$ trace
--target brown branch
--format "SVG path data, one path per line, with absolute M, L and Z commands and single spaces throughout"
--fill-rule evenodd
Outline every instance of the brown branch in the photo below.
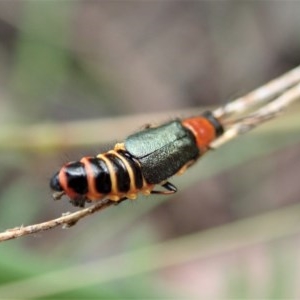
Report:
M 90 145 L 106 144 L 114 140 L 119 140 L 128 134 L 137 129 L 137 124 L 143 124 L 144 120 L 157 123 L 162 122 L 172 116 L 190 116 L 202 112 L 203 108 L 195 108 L 177 111 L 173 111 L 151 114 L 128 115 L 116 118 L 104 118 L 92 120 L 73 121 L 61 123 L 47 123 L 25 126 L 8 125 L 0 127 L 0 150 L 40 151 L 48 151 L 52 149 L 57 149 Z M 218 118 L 226 118 L 234 114 L 239 114 L 248 110 L 256 105 L 262 105 L 274 98 L 293 86 L 300 82 L 300 66 L 271 81 L 265 85 L 215 110 L 214 115 Z M 95 132 L 94 128 L 99 128 Z M 110 131 L 105 129 L 110 127 Z M 89 132 L 88 136 L 85 132 Z
M 280 114 L 287 106 L 296 101 L 300 99 L 300 82 L 297 85 L 291 88 L 274 100 L 261 108 L 248 115 L 247 116 L 233 122 L 232 126 L 226 129 L 225 133 L 218 139 L 211 144 L 212 148 L 216 149 L 225 143 L 237 137 L 242 134 L 244 134 L 267 121 L 274 118 Z
M 214 115 L 218 118 L 223 118 L 236 113 L 242 113 L 256 105 L 265 103 L 273 99 L 277 96 L 281 94 L 286 90 L 289 89 L 300 82 L 300 65 L 290 71 L 275 79 L 262 86 L 251 92 L 231 102 L 224 106 L 219 108 L 214 111 Z
M 7 240 L 16 238 L 22 236 L 39 232 L 48 230 L 61 225 L 65 228 L 70 227 L 74 225 L 81 219 L 96 212 L 104 209 L 112 205 L 118 204 L 122 201 L 116 202 L 118 203 L 106 199 L 104 200 L 100 200 L 95 204 L 88 207 L 80 210 L 73 213 L 64 213 L 61 217 L 44 222 L 32 225 L 26 226 L 22 226 L 9 229 L 4 232 L 0 233 L 0 242 Z
M 86 216 L 93 214 L 94 212 L 102 210 L 113 204 L 111 201 L 105 200 L 107 201 L 100 201 L 96 203 L 96 204 L 73 213 L 64 213 L 61 217 L 41 223 L 27 226 L 22 226 L 9 229 L 4 232 L 0 233 L 0 242 L 3 241 L 16 238 L 22 236 L 48 230 L 61 225 L 68 227 L 75 225 L 79 220 Z
M 253 92 L 230 103 L 214 111 L 214 114 L 221 118 L 225 121 L 225 117 L 233 113 L 242 112 L 259 103 L 269 102 L 260 108 L 244 117 L 234 121 L 230 125 L 225 128 L 225 133 L 219 139 L 212 143 L 212 148 L 217 148 L 234 138 L 251 130 L 257 126 L 275 117 L 287 106 L 300 98 L 300 67 L 299 67 L 274 80 Z M 85 208 L 73 213 L 67 213 L 58 218 L 41 223 L 27 226 L 22 226 L 6 230 L 5 232 L 0 233 L 0 242 L 3 241 L 51 229 L 60 225 L 67 227 L 75 225 L 81 219 L 96 212 L 104 209 L 116 203 L 116 202 L 105 199 L 99 201 L 87 208 Z M 277 96 L 272 102 L 268 101 Z M 121 202 L 120 200 L 117 204 Z

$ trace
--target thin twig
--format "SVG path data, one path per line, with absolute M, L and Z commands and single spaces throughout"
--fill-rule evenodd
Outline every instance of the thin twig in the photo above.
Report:
M 170 118 L 170 116 L 189 116 L 194 115 L 203 111 L 203 107 L 176 111 L 163 112 L 152 114 L 151 113 L 135 115 L 120 116 L 116 119 L 112 118 L 104 118 L 92 120 L 72 121 L 61 123 L 42 123 L 25 126 L 8 124 L 7 126 L 2 125 L 0 128 L 0 150 L 18 150 L 34 152 L 39 151 L 47 151 L 54 149 L 92 145 L 106 144 L 114 140 L 118 140 L 122 138 L 127 134 L 137 129 L 140 124 L 146 119 L 152 122 L 158 123 Z M 214 111 L 215 117 L 223 119 L 233 115 L 242 113 L 258 104 L 262 105 L 285 91 L 300 82 L 300 66 L 273 80 L 243 97 L 241 97 Z M 112 130 L 105 130 L 109 128 Z
M 300 216 L 300 203 L 290 205 L 255 216 L 248 217 L 198 232 L 185 235 L 143 247 L 126 251 L 116 254 L 112 254 L 105 258 L 100 256 L 93 259 L 62 268 L 57 268 L 35 276 L 29 276 L 17 281 L 6 282 L 0 286 L 1 299 L 38 299 L 52 296 L 64 293 L 71 290 L 85 288 L 92 286 L 99 286 L 123 279 L 127 280 L 132 276 L 138 276 L 147 272 L 154 272 L 189 262 L 218 256 L 225 253 L 236 252 L 247 247 L 280 239 L 285 239 L 295 235 L 299 236 Z M 61 278 L 67 278 L 62 285 Z M 91 274 L 98 274 L 92 277 Z
M 212 148 L 216 148 L 236 137 L 249 131 L 268 120 L 275 117 L 287 106 L 300 98 L 300 67 L 299 67 L 274 80 L 253 92 L 230 103 L 212 112 L 224 121 L 226 120 L 225 117 L 233 113 L 242 112 L 250 108 L 259 103 L 270 102 L 243 118 L 233 121 L 230 126 L 225 128 L 225 133 L 219 139 L 212 143 Z M 65 214 L 59 218 L 37 224 L 9 229 L 4 232 L 0 233 L 0 242 L 3 241 L 51 229 L 58 226 L 71 226 L 75 224 L 81 219 L 96 212 L 104 209 L 116 203 L 116 202 L 105 199 L 99 201 L 87 208 L 82 209 L 76 212 Z M 269 100 L 277 96 L 272 102 Z
M 251 108 L 256 105 L 265 103 L 269 101 L 293 86 L 300 82 L 300 65 L 290 71 L 275 79 L 253 91 L 231 102 L 224 106 L 219 108 L 214 111 L 214 115 L 218 118 L 222 118 L 226 117 L 235 113 L 240 113 L 245 111 Z
M 87 208 L 82 209 L 73 213 L 64 213 L 61 217 L 41 223 L 36 224 L 27 226 L 22 226 L 9 229 L 4 232 L 0 233 L 0 242 L 3 241 L 16 238 L 22 236 L 39 232 L 51 229 L 58 226 L 63 225 L 66 227 L 74 226 L 78 221 L 84 217 L 92 214 L 96 212 L 105 209 L 115 203 L 108 200 L 99 200 L 96 204 L 91 206 Z
M 269 120 L 274 118 L 280 114 L 285 108 L 293 102 L 300 99 L 300 83 L 288 90 L 283 94 L 271 102 L 249 115 L 239 120 L 235 120 L 234 124 L 226 130 L 224 134 L 218 139 L 214 141 L 211 145 L 212 148 L 215 149 L 219 147 L 225 143 L 237 137 L 242 134 L 244 134 L 249 131 Z

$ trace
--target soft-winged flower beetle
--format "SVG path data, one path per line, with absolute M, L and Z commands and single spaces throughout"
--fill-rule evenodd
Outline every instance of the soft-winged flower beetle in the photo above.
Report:
M 66 163 L 50 180 L 50 188 L 55 191 L 53 195 L 54 199 L 60 199 L 63 195 L 67 195 L 74 206 L 84 207 L 85 203 L 106 198 L 117 202 L 127 198 L 135 199 L 140 192 L 145 195 L 154 194 L 160 194 L 165 195 L 175 193 L 178 189 L 167 180 L 175 174 L 181 174 L 209 149 L 209 144 L 215 139 L 223 134 L 224 130 L 222 124 L 211 112 L 207 111 L 200 116 L 170 121 L 157 127 L 148 127 L 127 137 L 123 143 L 117 143 L 112 150 L 93 157 L 84 157 L 79 161 Z M 160 185 L 164 190 L 156 190 L 155 185 Z

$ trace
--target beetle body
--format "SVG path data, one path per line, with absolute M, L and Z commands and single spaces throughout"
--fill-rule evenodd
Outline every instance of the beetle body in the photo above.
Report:
M 176 192 L 176 187 L 167 181 L 173 175 L 182 173 L 209 149 L 209 144 L 217 137 L 223 133 L 223 128 L 220 122 L 209 112 L 205 112 L 202 116 L 178 120 L 174 120 L 157 127 L 150 127 L 127 137 L 123 143 L 117 143 L 113 150 L 98 155 L 94 157 L 83 157 L 79 162 L 71 162 L 63 166 L 51 179 L 50 186 L 55 191 L 54 198 L 59 200 L 62 195 L 66 194 L 74 205 L 83 207 L 86 202 L 107 198 L 113 201 L 119 201 L 124 198 L 135 199 L 139 193 L 147 195 L 152 194 L 170 194 Z M 161 191 L 155 190 L 156 184 L 161 186 L 165 189 Z

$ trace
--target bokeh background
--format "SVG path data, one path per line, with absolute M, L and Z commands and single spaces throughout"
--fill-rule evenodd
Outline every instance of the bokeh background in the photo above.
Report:
M 116 141 L 146 124 L 180 116 L 188 109 L 195 112 L 205 108 L 222 105 L 297 66 L 300 62 L 300 1 L 17 1 L 1 0 L 0 8 L 0 231 L 17 226 L 33 224 L 57 217 L 66 212 L 75 210 L 66 199 L 53 203 L 48 185 L 50 177 L 64 162 L 107 150 Z M 258 298 L 300 298 L 300 260 L 300 161 L 300 105 L 294 105 L 281 117 L 207 155 L 194 167 L 173 181 L 180 190 L 174 197 L 150 197 L 126 202 L 84 219 L 70 229 L 60 228 L 2 243 L 0 247 L 0 298 L 46 299 L 61 298 L 120 298 L 124 299 L 159 298 L 233 299 Z

